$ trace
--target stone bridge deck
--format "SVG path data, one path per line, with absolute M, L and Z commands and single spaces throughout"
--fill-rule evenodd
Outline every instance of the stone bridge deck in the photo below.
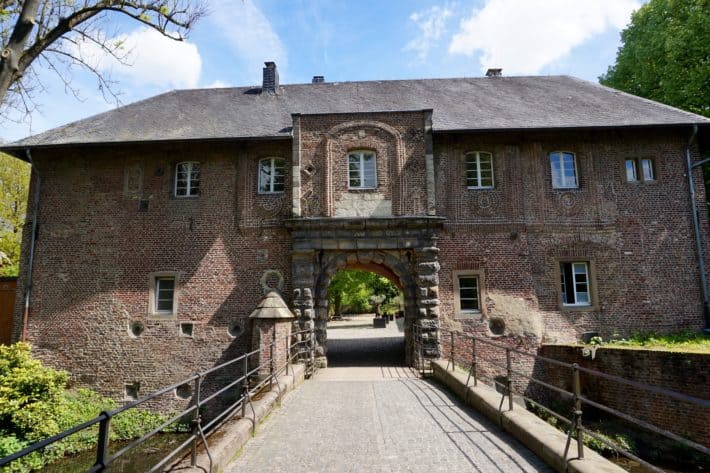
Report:
M 473 410 L 460 403 L 442 386 L 418 377 L 417 373 L 402 365 L 403 339 L 392 322 L 387 329 L 369 329 L 369 319 L 338 322 L 328 328 L 331 367 L 320 371 L 310 380 L 284 398 L 281 408 L 269 417 L 252 440 L 248 442 L 239 458 L 228 469 L 232 472 L 445 472 L 513 472 L 552 471 L 535 455 Z

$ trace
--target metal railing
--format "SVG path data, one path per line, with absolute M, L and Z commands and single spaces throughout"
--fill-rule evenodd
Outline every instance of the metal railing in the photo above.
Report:
M 485 338 L 452 330 L 450 334 L 450 348 L 446 370 L 456 371 L 456 360 L 462 360 L 462 356 L 457 356 L 457 340 L 470 340 L 470 350 L 464 346 L 470 357 L 465 363 L 468 367 L 467 388 L 472 379 L 474 388 L 480 378 L 493 384 L 502 395 L 498 410 L 501 414 L 506 398 L 508 411 L 514 409 L 514 396 L 518 396 L 559 421 L 567 425 L 567 441 L 564 454 L 566 472 L 568 455 L 573 439 L 576 443 L 577 459 L 584 459 L 584 435 L 592 437 L 623 456 L 639 463 L 649 470 L 660 473 L 664 471 L 583 425 L 583 407 L 586 405 L 667 438 L 706 455 L 710 455 L 710 449 L 705 446 L 631 415 L 591 399 L 582 392 L 581 374 L 606 381 L 610 381 L 674 400 L 691 404 L 702 409 L 710 409 L 710 401 L 663 388 L 635 381 L 587 368 L 531 353 Z M 513 368 L 512 358 L 514 354 L 535 362 L 540 362 L 569 370 L 572 392 Z M 572 401 L 572 411 L 568 417 L 558 412 L 525 394 L 514 390 L 515 380 L 524 380 L 560 395 L 563 400 Z M 481 343 L 505 354 L 505 364 L 480 355 Z M 480 367 L 483 362 L 505 373 L 504 376 L 492 378 L 482 375 Z
M 271 387 L 275 383 L 279 390 L 279 400 L 281 395 L 278 377 L 282 372 L 291 373 L 293 362 L 305 362 L 307 370 L 312 373 L 315 369 L 314 356 L 315 338 L 314 329 L 310 328 L 292 333 L 286 340 L 285 352 L 287 356 L 281 366 L 277 366 L 273 351 L 278 350 L 275 329 L 270 343 L 226 362 L 188 377 L 114 410 L 102 412 L 95 418 L 31 445 L 22 450 L 0 459 L 1 467 L 98 424 L 98 436 L 96 446 L 96 462 L 87 472 L 101 472 L 126 453 L 143 444 L 172 425 L 189 418 L 192 426 L 190 434 L 180 445 L 169 452 L 148 471 L 158 472 L 190 447 L 191 467 L 196 465 L 198 446 L 201 442 L 209 459 L 209 471 L 212 472 L 212 459 L 206 434 L 217 428 L 239 412 L 240 417 L 245 418 L 247 406 L 253 411 L 252 432 L 256 426 L 255 412 L 252 402 L 253 396 L 267 386 Z M 179 388 L 190 384 L 194 386 L 192 392 L 192 400 L 189 407 L 173 415 L 159 426 L 130 442 L 114 453 L 109 455 L 111 420 L 123 412 L 145 405 L 167 393 L 174 392 Z M 203 397 L 204 381 L 208 375 L 219 372 L 229 367 L 240 367 L 241 375 L 228 381 L 224 386 Z M 201 414 L 208 404 L 235 387 L 241 391 L 240 397 L 205 422 Z M 268 366 L 268 374 L 255 384 L 251 384 L 255 375 L 265 373 Z M 265 350 L 269 357 L 262 360 Z M 259 361 L 253 363 L 254 358 Z

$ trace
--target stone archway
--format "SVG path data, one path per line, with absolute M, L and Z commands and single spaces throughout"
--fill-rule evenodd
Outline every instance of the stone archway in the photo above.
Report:
M 300 329 L 315 328 L 316 336 L 315 354 L 321 364 L 326 364 L 326 325 L 328 317 L 327 289 L 331 279 L 339 270 L 348 267 L 368 267 L 395 279 L 403 292 L 405 304 L 405 351 L 407 363 L 418 367 L 421 362 L 413 348 L 414 325 L 419 325 L 429 342 L 430 348 L 423 356 L 430 358 L 439 356 L 439 338 L 438 261 L 437 232 L 443 224 L 444 219 L 436 217 L 400 217 L 396 218 L 295 219 L 287 222 L 293 238 L 292 271 L 294 292 L 293 305 Z

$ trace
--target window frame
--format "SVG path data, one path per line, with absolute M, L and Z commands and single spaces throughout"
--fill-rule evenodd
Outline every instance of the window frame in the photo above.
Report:
M 455 318 L 482 318 L 485 313 L 485 279 L 483 270 L 462 270 L 452 272 L 454 291 L 454 310 Z M 478 309 L 462 309 L 461 298 L 461 278 L 474 278 L 477 282 L 477 295 Z
M 156 272 L 149 275 L 149 298 L 148 317 L 151 319 L 157 319 L 161 320 L 177 318 L 179 301 L 179 277 L 177 272 Z M 171 310 L 159 310 L 160 280 L 173 279 L 172 300 L 172 306 Z
M 583 257 L 567 257 L 556 259 L 555 270 L 555 283 L 558 295 L 558 303 L 560 310 L 567 311 L 589 311 L 598 309 L 598 298 L 596 280 L 596 266 L 593 260 Z M 576 303 L 572 304 L 564 302 L 565 296 L 562 285 L 563 271 L 562 264 L 574 264 L 582 263 L 586 264 L 588 303 Z
M 282 194 L 286 191 L 287 163 L 287 159 L 280 157 L 274 156 L 272 157 L 266 157 L 259 160 L 257 170 L 258 175 L 257 178 L 257 192 L 261 195 Z M 269 173 L 268 178 L 269 190 L 262 190 L 262 163 L 269 160 Z M 283 186 L 283 190 L 275 190 L 277 176 L 275 172 L 277 168 L 276 163 L 277 160 L 282 162 L 282 166 Z
M 624 160 L 625 182 L 633 184 L 642 183 L 652 183 L 657 182 L 658 178 L 657 176 L 655 163 L 653 158 L 627 158 Z M 632 163 L 635 175 L 635 180 L 629 180 L 628 170 L 629 163 Z M 647 174 L 647 169 L 650 170 L 650 178 Z M 648 162 L 648 169 L 643 165 Z
M 580 184 L 579 171 L 577 163 L 577 158 L 576 153 L 570 151 L 559 150 L 555 151 L 548 152 L 548 159 L 551 175 L 551 185 L 553 189 L 580 189 Z M 566 184 L 566 179 L 564 171 L 564 159 L 565 155 L 570 155 L 572 158 L 574 173 L 574 185 L 570 185 Z M 555 172 L 555 168 L 553 164 L 553 156 L 558 156 L 562 158 L 560 162 L 560 174 L 562 185 L 556 185 Z
M 348 190 L 366 190 L 377 189 L 378 185 L 377 172 L 377 154 L 374 150 L 362 149 L 357 149 L 346 152 L 347 162 L 347 174 Z M 359 164 L 360 166 L 358 170 L 359 174 L 360 186 L 352 186 L 351 167 L 351 156 L 359 156 Z M 372 155 L 372 171 L 373 181 L 372 185 L 366 186 L 365 183 L 365 162 L 364 157 L 367 153 Z
M 198 198 L 201 194 L 201 163 L 198 161 L 182 161 L 175 164 L 173 195 L 176 198 Z M 183 165 L 189 165 L 186 182 L 185 194 L 178 194 L 178 187 L 180 168 Z M 194 164 L 197 166 L 198 177 L 195 179 L 192 177 Z M 191 194 L 192 188 L 196 189 L 196 194 Z M 193 186 L 193 181 L 196 181 L 196 185 Z
M 495 187 L 494 160 L 492 152 L 484 151 L 469 151 L 464 154 L 465 176 L 467 189 L 494 189 Z M 489 157 L 490 167 L 490 177 L 491 185 L 482 185 L 483 179 L 481 173 L 482 169 L 481 164 L 481 155 L 486 155 Z M 479 183 L 476 185 L 469 185 L 469 172 L 475 172 L 476 175 L 475 180 Z M 469 163 L 469 156 L 475 156 L 475 160 L 473 163 Z M 469 164 L 475 164 L 475 169 L 471 170 L 469 168 Z

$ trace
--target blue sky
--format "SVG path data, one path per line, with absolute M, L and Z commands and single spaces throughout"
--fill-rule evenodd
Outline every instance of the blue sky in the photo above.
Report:
M 310 82 L 312 75 L 324 75 L 327 81 L 338 81 L 481 76 L 488 67 L 502 67 L 504 75 L 571 75 L 593 81 L 613 63 L 619 43 L 619 32 L 628 24 L 632 12 L 642 4 L 643 0 L 466 0 L 446 1 L 424 0 L 208 0 L 210 14 L 199 22 L 185 42 L 175 42 L 134 23 L 118 21 L 116 38 L 123 40 L 132 67 L 116 64 L 88 45 L 81 52 L 116 81 L 121 103 L 125 104 L 177 88 L 224 87 L 260 84 L 263 62 L 270 59 L 277 63 L 282 84 Z M 117 104 L 105 100 L 92 77 L 79 71 L 72 73 L 72 86 L 79 91 L 80 101 L 66 91 L 64 85 L 49 72 L 39 71 L 47 90 L 35 96 L 39 109 L 21 123 L 0 122 L 0 139 L 10 141 L 111 109 Z

